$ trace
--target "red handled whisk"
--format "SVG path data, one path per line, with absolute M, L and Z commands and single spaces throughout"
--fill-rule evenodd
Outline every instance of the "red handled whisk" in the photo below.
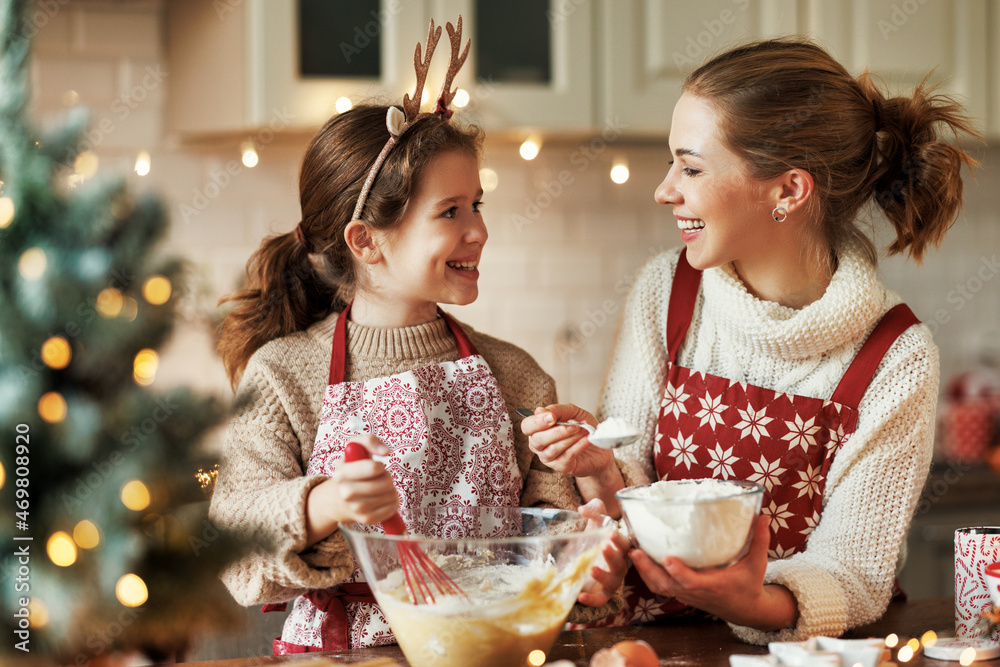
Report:
M 469 600 L 465 593 L 418 545 L 404 540 L 396 541 L 399 557 L 409 598 L 412 604 L 436 602 L 434 589 L 441 595 L 457 595 Z M 406 526 L 401 516 L 397 513 L 380 524 L 386 535 L 406 537 Z M 349 441 L 345 447 L 344 462 L 350 462 L 372 458 L 366 448 L 359 443 Z

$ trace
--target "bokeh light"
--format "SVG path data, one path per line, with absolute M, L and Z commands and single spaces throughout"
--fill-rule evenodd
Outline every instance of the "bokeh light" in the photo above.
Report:
M 29 625 L 33 628 L 43 628 L 48 624 L 50 617 L 47 607 L 41 599 L 35 596 L 31 596 L 28 606 L 28 615 Z
M 172 287 L 169 279 L 161 275 L 155 275 L 146 280 L 142 289 L 143 296 L 151 305 L 162 305 L 168 301 L 172 292 Z
M 496 171 L 488 167 L 480 168 L 479 176 L 484 193 L 489 193 L 495 191 L 498 186 L 498 175 Z
M 0 229 L 8 227 L 14 219 L 15 208 L 13 202 L 9 197 L 0 197 Z
M 623 164 L 616 164 L 611 168 L 610 176 L 612 181 L 617 184 L 623 184 L 628 181 L 630 173 L 628 167 Z
M 527 657 L 527 663 L 533 667 L 539 667 L 545 663 L 546 655 L 543 651 L 536 649 L 530 652 Z
M 899 649 L 897 656 L 898 662 L 907 662 L 913 658 L 914 652 L 911 646 L 905 645 Z
M 976 649 L 972 647 L 968 647 L 963 650 L 959 657 L 959 662 L 963 667 L 967 667 L 975 661 L 976 657 Z
M 57 531 L 50 536 L 47 542 L 46 551 L 51 561 L 56 565 L 62 567 L 67 567 L 73 564 L 77 558 L 77 551 L 76 546 L 69 534 L 63 531 Z
M 126 320 L 130 322 L 134 321 L 138 314 L 138 303 L 133 297 L 126 297 L 124 307 L 121 316 Z
M 0 462 L 0 489 L 2 489 L 5 481 L 5 470 L 3 466 L 2 462 Z
M 109 318 L 113 318 L 117 316 L 122 312 L 125 302 L 125 298 L 121 291 L 115 288 L 109 287 L 101 291 L 98 295 L 96 301 L 96 310 L 104 317 Z
M 889 648 L 893 648 L 898 645 L 899 641 L 898 635 L 894 633 L 890 633 L 885 640 L 885 646 Z
M 116 598 L 124 605 L 130 607 L 136 607 L 145 603 L 148 598 L 148 590 L 145 583 L 141 578 L 134 574 L 129 573 L 121 577 L 116 584 L 115 590 Z
M 151 499 L 149 490 L 144 483 L 139 480 L 133 480 L 126 483 L 121 490 L 121 499 L 124 505 L 129 509 L 136 511 L 141 511 L 147 508 L 150 504 Z
M 244 166 L 251 168 L 255 167 L 259 161 L 259 156 L 253 143 L 249 141 L 242 143 L 241 148 L 242 162 Z
M 529 161 L 536 158 L 540 151 L 540 144 L 536 141 L 532 139 L 528 139 L 521 144 L 519 149 L 519 153 L 522 158 Z
M 99 160 L 97 155 L 92 151 L 85 151 L 78 154 L 74 161 L 74 169 L 77 174 L 84 178 L 88 178 L 92 176 L 97 172 L 99 165 Z
M 72 355 L 71 349 L 67 340 L 60 336 L 53 336 L 46 340 L 41 347 L 41 357 L 44 363 L 51 368 L 57 370 L 65 368 L 70 362 Z
M 337 113 L 343 113 L 349 110 L 353 107 L 352 101 L 347 97 L 341 97 L 336 100 L 335 105 L 335 109 Z
M 921 637 L 920 642 L 925 648 L 934 646 L 937 642 L 938 637 L 936 633 L 932 630 L 927 630 Z
M 468 105 L 471 99 L 470 94 L 465 90 L 460 88 L 455 91 L 455 95 L 453 99 L 453 106 L 457 108 L 462 108 Z
M 84 549 L 94 549 L 100 542 L 100 534 L 95 524 L 88 520 L 82 520 L 76 524 L 73 530 L 73 538 L 77 545 Z
M 67 404 L 62 395 L 57 392 L 49 392 L 40 397 L 37 407 L 40 417 L 45 421 L 53 424 L 61 422 L 65 419 L 67 412 Z
M 135 172 L 140 176 L 145 176 L 150 173 L 151 165 L 151 157 L 149 153 L 143 150 L 138 154 L 135 165 Z
M 27 280 L 37 280 L 43 276 L 47 267 L 47 257 L 45 252 L 40 248 L 34 247 L 28 249 L 20 256 L 18 266 L 20 274 Z
M 156 352 L 150 349 L 144 349 L 136 354 L 133 365 L 133 379 L 140 385 L 147 386 L 153 383 L 158 367 L 158 356 Z

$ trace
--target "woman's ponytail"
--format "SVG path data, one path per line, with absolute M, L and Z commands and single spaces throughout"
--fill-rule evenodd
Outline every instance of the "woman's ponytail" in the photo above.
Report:
M 877 134 L 877 159 L 871 167 L 870 180 L 874 201 L 883 212 L 895 231 L 895 239 L 887 248 L 889 255 L 905 252 L 919 264 L 929 247 L 938 247 L 955 220 L 962 207 L 963 183 L 961 169 L 963 165 L 975 167 L 977 162 L 959 146 L 942 140 L 940 133 L 950 131 L 957 142 L 961 133 L 981 138 L 960 104 L 948 96 L 936 93 L 925 81 L 918 86 L 911 97 L 885 98 L 866 71 L 857 79 L 863 93 L 871 101 Z
M 336 289 L 315 274 L 306 249 L 295 231 L 266 238 L 247 263 L 247 281 L 241 289 L 223 298 L 220 303 L 235 302 L 236 306 L 225 317 L 220 328 L 219 350 L 230 382 L 235 387 L 253 353 L 269 341 L 306 328 L 345 305 L 337 298 Z

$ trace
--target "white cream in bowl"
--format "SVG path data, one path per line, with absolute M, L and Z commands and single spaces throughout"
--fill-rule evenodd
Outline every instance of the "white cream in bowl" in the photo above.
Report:
M 763 488 L 750 482 L 704 479 L 660 481 L 646 486 L 626 488 L 616 493 L 634 542 L 658 563 L 668 556 L 676 557 L 690 567 L 699 569 L 726 566 L 738 560 L 745 552 L 755 520 L 760 510 Z

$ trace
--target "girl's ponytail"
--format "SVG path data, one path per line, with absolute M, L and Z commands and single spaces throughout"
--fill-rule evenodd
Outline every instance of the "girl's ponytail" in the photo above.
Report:
M 874 200 L 894 229 L 896 238 L 887 248 L 890 255 L 905 252 L 919 264 L 929 246 L 937 247 L 955 221 L 962 206 L 963 183 L 961 169 L 963 165 L 975 167 L 977 162 L 960 147 L 940 139 L 941 132 L 950 130 L 957 143 L 961 132 L 981 139 L 961 105 L 946 95 L 937 94 L 925 81 L 918 86 L 911 97 L 885 98 L 866 71 L 857 79 L 863 93 L 871 102 L 876 125 L 878 158 L 871 167 L 870 180 Z
M 220 303 L 233 301 L 237 304 L 226 316 L 221 325 L 219 349 L 230 382 L 235 387 L 252 354 L 270 340 L 304 329 L 342 307 L 333 288 L 315 275 L 305 248 L 294 232 L 267 237 L 247 262 L 247 281 L 242 288 L 222 299 Z

